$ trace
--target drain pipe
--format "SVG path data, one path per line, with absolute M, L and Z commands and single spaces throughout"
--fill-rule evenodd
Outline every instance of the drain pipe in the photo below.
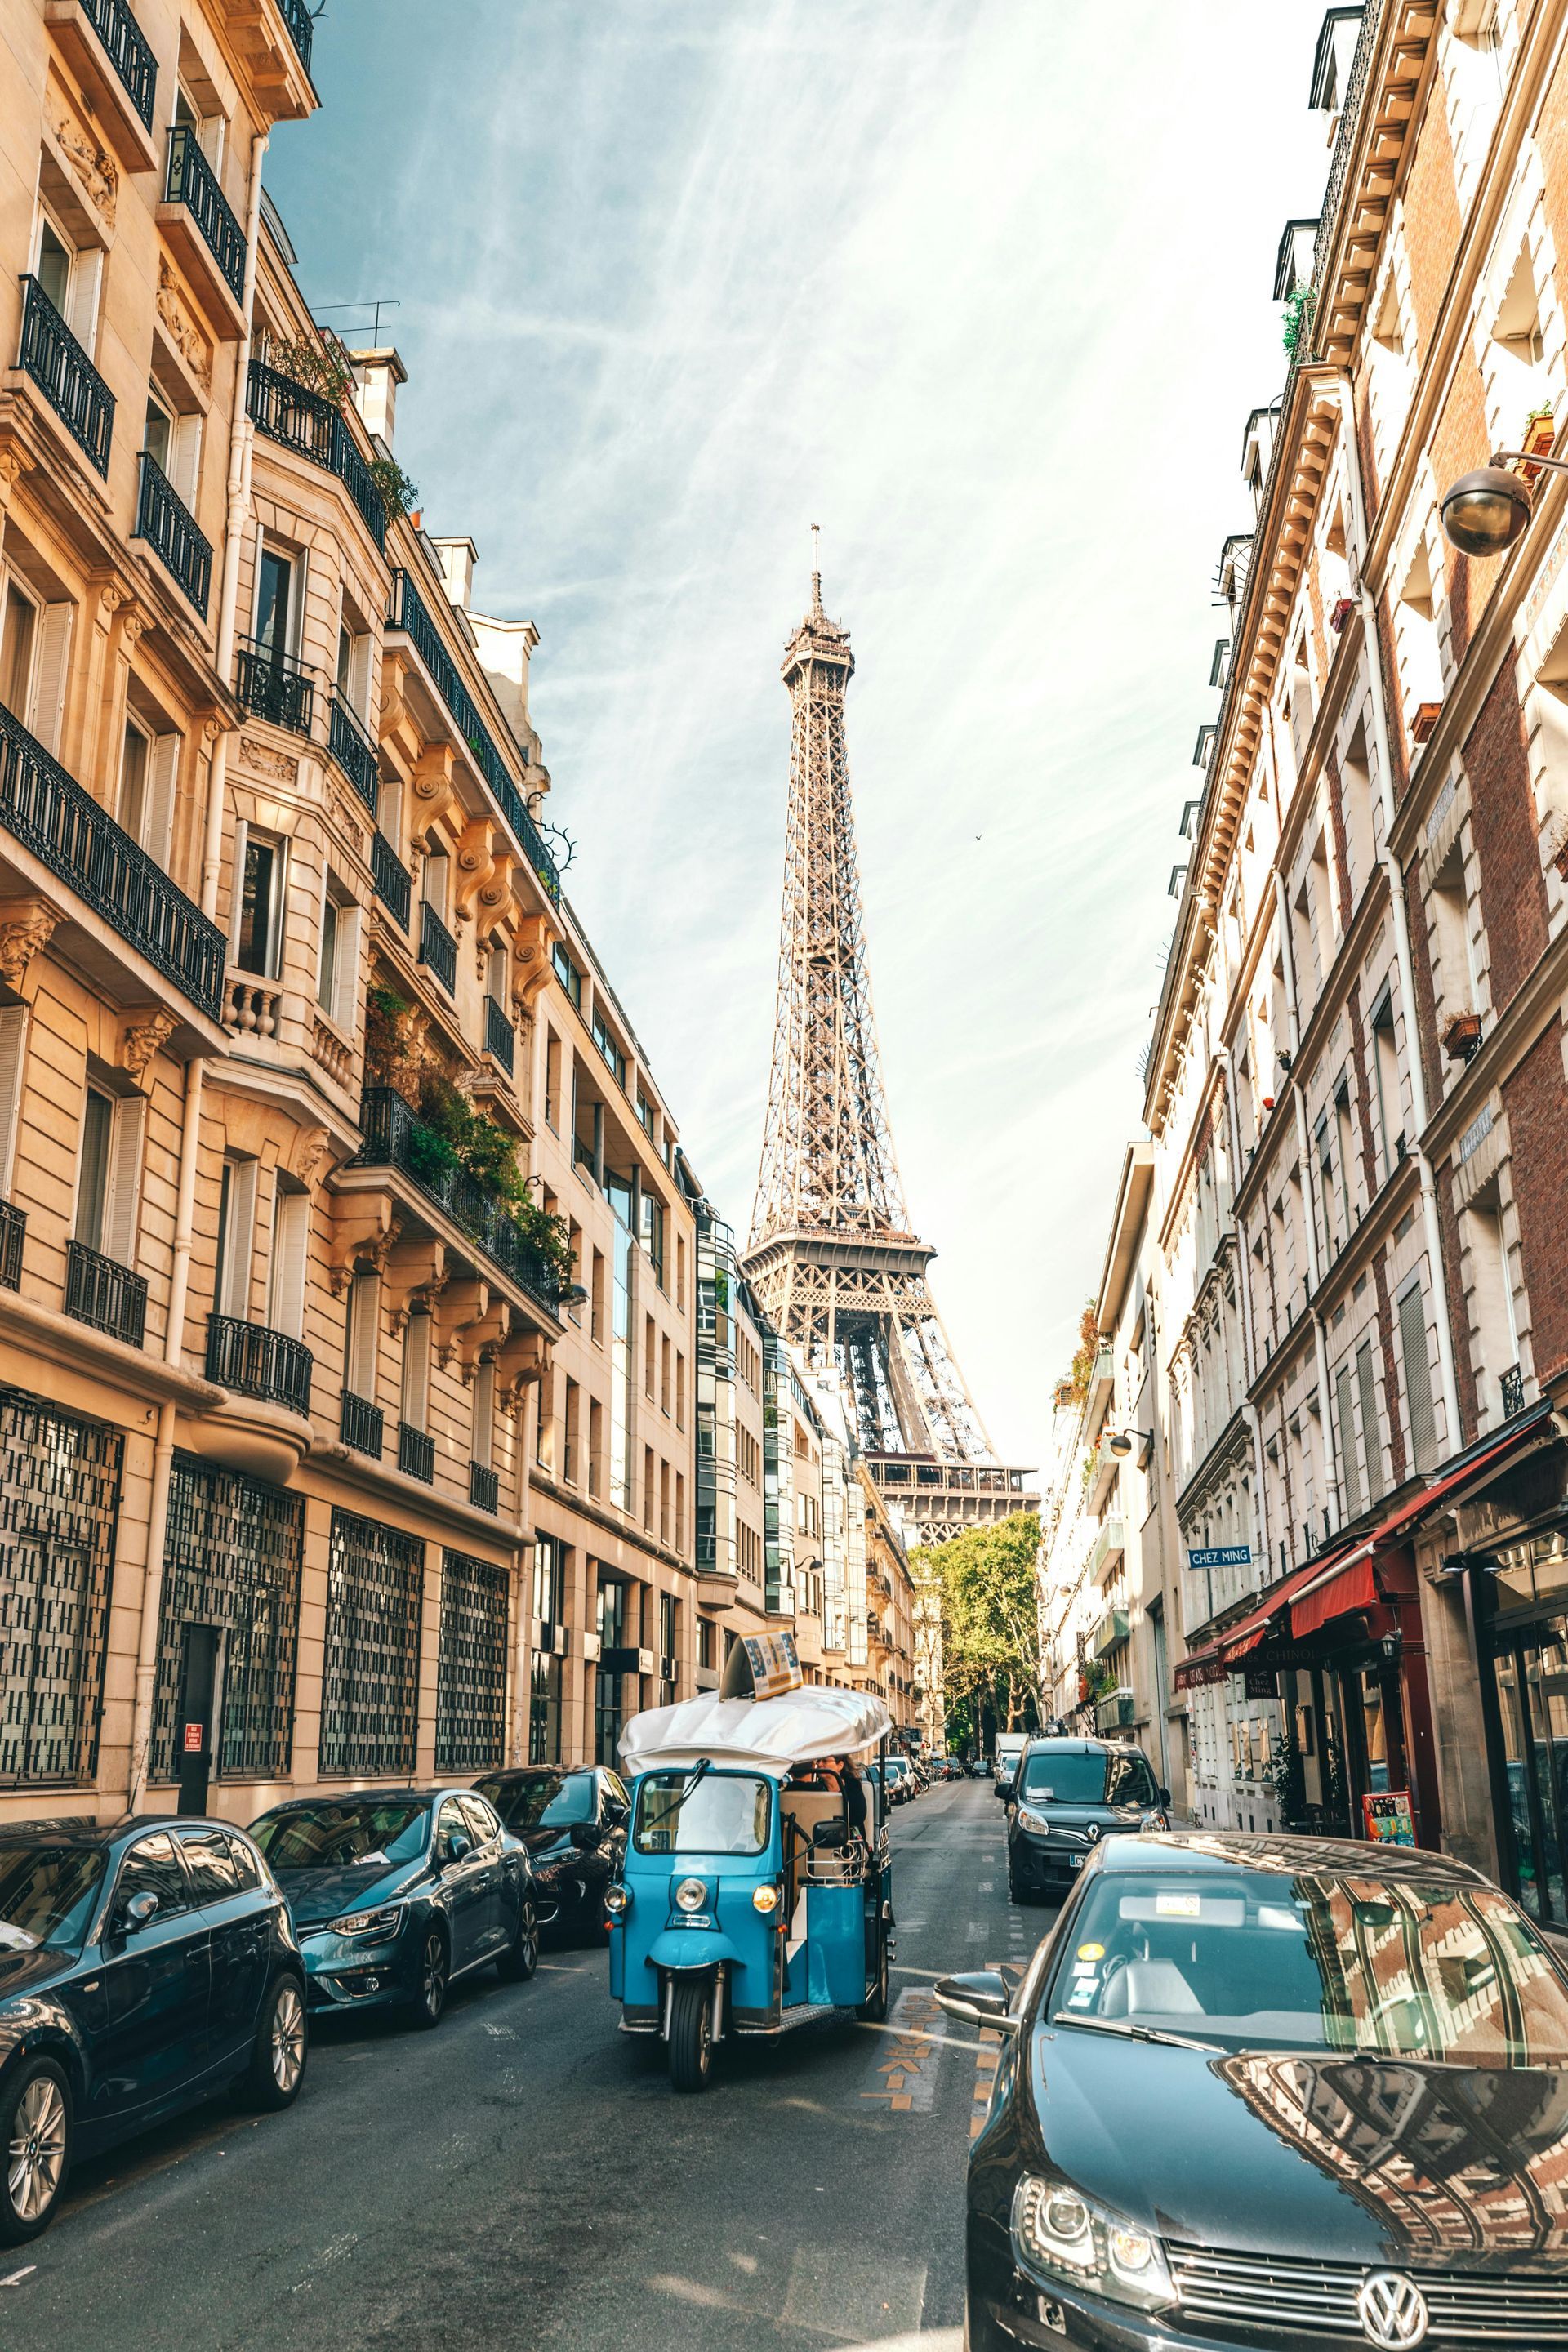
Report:
M 168 1516 L 177 1414 L 176 1402 L 171 1395 L 160 1407 L 150 1496 L 126 1810 L 138 1812 L 146 1796 L 156 1685 Z M 253 139 L 247 219 L 247 259 L 243 291 L 244 330 L 238 350 L 229 445 L 226 530 L 215 665 L 219 680 L 226 685 L 231 666 L 241 531 L 248 505 L 251 433 L 246 407 L 258 237 L 262 163 L 269 142 L 265 132 Z M 177 1370 L 182 1361 L 205 1083 L 205 1059 L 197 1055 L 186 1065 L 164 1361 Z M 221 730 L 215 740 L 209 764 L 199 906 L 210 919 L 216 912 L 220 871 L 228 730 Z

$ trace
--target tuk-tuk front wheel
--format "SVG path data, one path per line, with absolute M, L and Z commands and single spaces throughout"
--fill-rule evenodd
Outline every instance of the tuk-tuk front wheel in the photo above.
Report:
M 671 2084 L 679 2092 L 697 2092 L 706 2087 L 711 2076 L 713 2055 L 711 2023 L 713 1990 L 711 1979 L 682 1977 L 671 1988 L 668 2035 L 668 2062 Z

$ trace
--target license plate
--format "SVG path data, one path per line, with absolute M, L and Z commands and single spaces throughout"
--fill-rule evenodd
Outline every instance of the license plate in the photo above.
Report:
M 1084 1857 L 1080 1854 L 1074 1854 L 1069 1857 L 1071 1868 L 1075 1870 L 1080 1869 L 1083 1865 Z

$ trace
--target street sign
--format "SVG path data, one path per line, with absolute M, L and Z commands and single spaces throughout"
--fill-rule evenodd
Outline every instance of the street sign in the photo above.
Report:
M 1253 1554 L 1248 1545 L 1211 1548 L 1188 1548 L 1188 1566 L 1195 1570 L 1226 1568 L 1250 1568 Z
M 1366 1837 L 1371 1841 L 1414 1847 L 1415 1842 L 1409 1797 L 1406 1791 L 1364 1793 L 1362 1801 Z

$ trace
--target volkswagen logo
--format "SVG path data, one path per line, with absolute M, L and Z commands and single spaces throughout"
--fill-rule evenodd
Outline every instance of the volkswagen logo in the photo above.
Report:
M 1429 2323 L 1428 2306 L 1421 2290 L 1411 2277 L 1396 2272 L 1380 2271 L 1369 2273 L 1359 2291 L 1356 2303 L 1365 2337 L 1382 2352 L 1410 2352 L 1425 2339 Z

